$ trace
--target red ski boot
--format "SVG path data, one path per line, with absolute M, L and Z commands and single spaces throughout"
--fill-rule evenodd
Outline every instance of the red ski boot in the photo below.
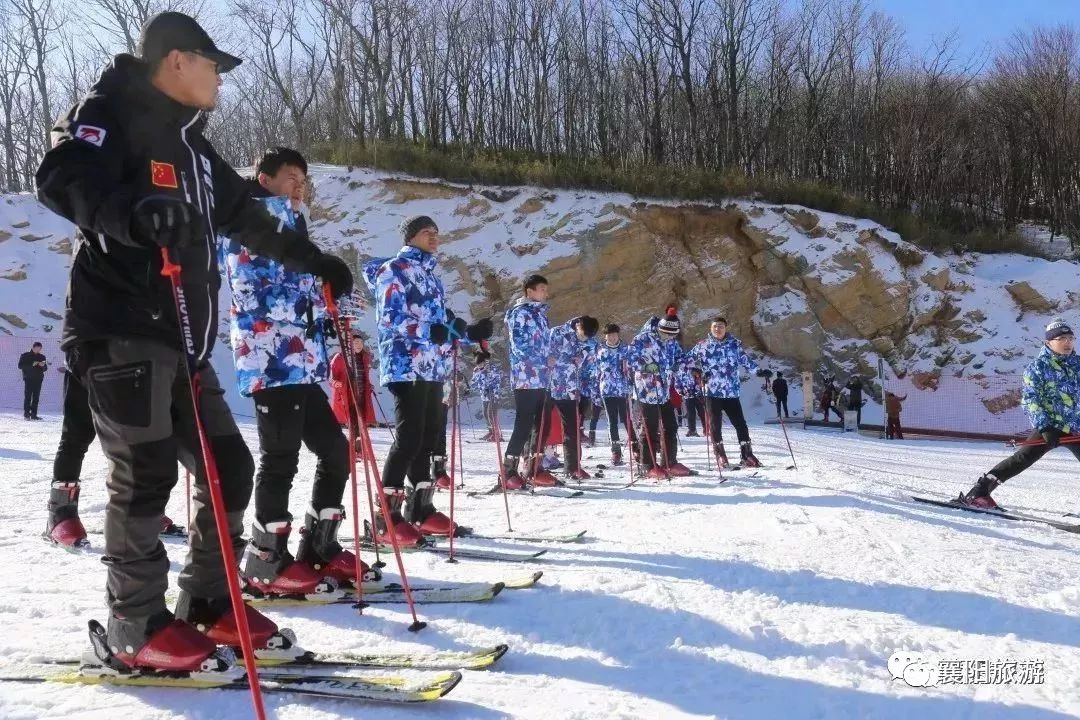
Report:
M 303 596 L 313 599 L 324 599 L 343 596 L 333 580 L 325 579 L 309 565 L 295 560 L 288 550 L 288 541 L 291 530 L 290 520 L 269 522 L 264 526 L 255 521 L 252 526 L 252 537 L 245 553 L 241 573 L 248 585 L 247 590 L 256 595 L 281 596 Z
M 620 445 L 614 442 L 611 447 L 611 464 L 615 467 L 621 466 L 625 464 L 623 459 Z
M 189 593 L 182 591 L 177 601 L 177 617 L 183 619 L 214 643 L 238 649 L 241 643 L 236 617 L 228 597 L 210 599 L 192 597 Z M 257 657 L 266 660 L 292 660 L 304 655 L 305 651 L 297 645 L 295 633 L 290 629 L 281 629 L 272 621 L 256 609 L 245 603 L 244 608 L 253 646 Z
M 761 463 L 752 452 L 750 441 L 744 441 L 740 443 L 741 449 L 742 463 L 743 467 L 753 468 L 757 468 L 761 467 Z
M 187 533 L 184 527 L 176 525 L 167 515 L 162 515 L 161 522 L 161 529 L 159 535 L 167 537 L 186 537 Z
M 537 487 L 555 487 L 564 484 L 559 480 L 549 471 L 541 468 L 530 479 L 530 484 Z
M 408 522 L 402 517 L 401 508 L 405 500 L 405 495 L 401 488 L 384 488 L 386 504 L 390 513 L 391 531 L 401 547 L 413 547 L 423 543 L 423 538 L 417 528 Z M 392 544 L 391 534 L 387 531 L 382 513 L 377 511 L 376 516 L 375 541 L 380 545 L 388 546 Z
M 408 496 L 405 515 L 417 528 L 421 535 L 448 536 L 458 531 L 456 523 L 452 523 L 448 517 L 436 509 L 432 500 L 434 492 L 433 484 L 420 482 L 411 490 Z
M 217 643 L 183 620 L 174 618 L 173 614 L 165 610 L 145 620 L 110 617 L 108 631 L 94 620 L 89 623 L 91 642 L 96 656 L 110 670 L 126 673 L 136 670 L 153 672 L 184 673 L 222 672 L 231 669 L 217 654 Z
M 453 484 L 452 480 L 446 472 L 446 457 L 435 457 L 432 463 L 432 476 L 435 477 L 435 485 L 438 489 L 449 490 Z
M 713 445 L 714 451 L 722 469 L 729 469 L 731 466 L 728 459 L 722 442 L 714 442 Z
M 675 462 L 667 466 L 666 470 L 668 475 L 672 477 L 685 477 L 693 475 L 693 471 L 692 471 L 684 465 L 677 462 Z
M 666 479 L 668 476 L 664 469 L 657 466 L 653 466 L 646 471 L 645 476 L 657 480 Z
M 581 482 L 592 478 L 592 475 L 580 467 L 572 473 L 570 473 L 569 478 L 578 482 Z
M 342 587 L 350 587 L 356 585 L 356 557 L 353 553 L 342 548 L 337 539 L 338 528 L 345 517 L 344 509 L 340 506 L 327 508 L 317 511 L 310 506 L 305 515 L 305 525 L 300 531 L 301 538 L 297 554 L 297 562 L 311 566 L 316 572 L 332 578 Z M 381 572 L 374 570 L 361 560 L 360 564 L 362 577 L 365 582 L 374 582 L 381 579 Z
M 972 489 L 965 494 L 960 495 L 957 501 L 961 504 L 984 509 L 1003 510 L 991 496 L 991 492 L 1002 483 L 992 474 L 988 473 L 980 477 Z
M 89 547 L 87 534 L 78 514 L 78 502 L 80 491 L 80 483 L 60 483 L 54 482 L 51 487 L 48 508 L 47 528 L 42 537 L 58 546 L 69 549 L 79 549 Z

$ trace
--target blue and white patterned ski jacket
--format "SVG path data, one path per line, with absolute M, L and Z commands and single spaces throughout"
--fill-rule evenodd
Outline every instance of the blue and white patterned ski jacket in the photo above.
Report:
M 594 405 L 602 405 L 602 398 L 600 387 L 600 382 L 598 360 L 598 343 L 595 337 L 585 341 L 586 354 L 582 367 L 583 396 L 592 400 Z
M 694 371 L 701 371 L 693 363 L 692 356 L 688 353 L 683 354 L 683 362 L 679 364 L 674 377 L 674 383 L 676 391 L 685 399 L 696 398 L 702 396 L 702 389 L 694 375 Z
M 485 402 L 498 399 L 501 394 L 503 379 L 503 371 L 490 361 L 481 367 L 474 368 L 470 383 L 470 388 L 479 395 L 480 399 Z
M 380 360 L 380 382 L 384 385 L 394 382 L 409 382 L 417 380 L 444 382 L 450 375 L 449 357 L 451 344 L 439 345 L 430 340 L 430 332 L 433 325 L 446 324 L 445 294 L 442 282 L 435 272 L 437 261 L 434 256 L 408 244 L 400 249 L 395 258 L 370 260 L 364 267 L 364 275 L 374 297 L 378 336 L 378 348 Z
M 741 342 L 734 335 L 727 333 L 723 340 L 718 340 L 711 335 L 699 342 L 689 353 L 694 364 L 700 368 L 704 377 L 706 395 L 710 397 L 727 398 L 740 398 L 741 387 L 740 367 L 750 372 L 757 371 L 758 364 L 746 353 Z
M 630 344 L 628 350 L 628 362 L 633 374 L 634 394 L 636 400 L 645 404 L 660 405 L 669 401 L 675 370 L 682 362 L 683 353 L 676 339 L 666 340 L 661 338 L 656 328 L 660 318 L 654 316 L 644 325 L 639 333 Z
M 597 365 L 601 396 L 625 398 L 629 393 L 629 383 L 624 367 L 628 357 L 628 347 L 620 342 L 618 346 L 612 348 L 601 342 L 597 355 Z
M 550 334 L 549 354 L 555 361 L 551 369 L 549 387 L 553 399 L 557 400 L 578 399 L 582 397 L 584 378 L 583 370 L 588 353 L 587 343 L 579 340 L 573 325 L 580 318 L 575 318 L 551 329 Z
M 1067 434 L 1080 433 L 1080 356 L 1074 353 L 1066 356 L 1057 354 L 1044 345 L 1041 352 L 1026 368 L 1023 376 L 1022 403 L 1034 429 L 1038 430 L 1053 427 Z
M 314 384 L 327 380 L 329 364 L 324 332 L 325 308 L 321 283 L 312 274 L 292 272 L 276 261 L 253 253 L 235 240 L 219 238 L 219 260 L 231 289 L 230 336 L 239 392 L 246 397 L 259 390 L 290 385 Z M 298 219 L 286 197 L 263 197 L 262 201 L 270 212 L 292 228 L 296 227 Z M 252 194 L 259 195 L 261 188 L 255 184 Z
M 550 375 L 548 366 L 549 348 L 549 328 L 547 316 L 549 306 L 545 303 L 529 300 L 523 297 L 518 300 L 506 312 L 504 320 L 509 336 L 509 352 L 511 383 L 513 389 L 547 389 Z

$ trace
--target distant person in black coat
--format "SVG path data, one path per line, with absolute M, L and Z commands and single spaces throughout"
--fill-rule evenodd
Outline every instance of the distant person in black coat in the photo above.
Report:
M 790 418 L 788 407 L 788 385 L 782 374 L 778 372 L 776 377 L 772 383 L 772 387 L 776 408 L 777 416 L 780 417 L 781 407 L 783 408 L 783 417 Z
M 857 412 L 857 425 L 861 426 L 861 410 L 864 403 L 862 399 L 863 386 L 859 375 L 853 375 L 849 380 L 845 387 L 848 392 L 847 410 L 853 410 Z
M 22 372 L 24 384 L 24 419 L 39 420 L 38 409 L 41 385 L 48 365 L 46 358 L 42 353 L 42 343 L 34 342 L 30 351 L 24 353 L 19 357 L 18 367 Z

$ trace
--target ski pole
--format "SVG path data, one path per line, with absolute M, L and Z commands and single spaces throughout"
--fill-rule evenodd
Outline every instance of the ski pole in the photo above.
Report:
M 382 406 L 377 393 L 372 393 L 380 414 L 382 415 L 384 423 L 389 430 L 393 442 L 396 442 L 396 434 L 393 426 L 389 421 L 389 417 L 384 410 Z
M 341 343 L 342 356 L 346 371 L 350 411 L 346 413 L 349 429 L 348 451 L 350 470 L 352 504 L 354 565 L 355 581 L 357 602 L 354 607 L 362 614 L 365 605 L 363 601 L 363 576 L 360 546 L 359 505 L 359 493 L 356 466 L 356 443 L 358 435 L 357 426 L 365 424 L 357 392 L 359 385 L 355 364 L 355 355 L 346 344 L 351 336 L 350 320 L 342 318 L 334 301 L 330 287 L 323 283 L 323 293 L 328 311 L 332 308 L 331 316 Z
M 538 468 L 542 469 L 542 461 L 543 451 L 546 446 L 546 433 L 548 421 L 548 412 L 547 395 L 546 391 L 541 404 L 538 434 L 535 451 L 530 466 L 531 467 L 530 480 L 537 474 Z
M 786 469 L 797 470 L 797 465 L 793 451 L 788 434 L 786 429 L 786 425 L 783 418 L 781 416 L 779 419 L 789 451 L 791 455 L 793 462 L 792 466 Z
M 455 491 L 456 481 L 454 472 L 455 466 L 455 453 L 457 445 L 456 440 L 460 432 L 459 415 L 457 411 L 458 379 L 457 367 L 458 355 L 458 341 L 454 340 L 452 348 L 452 374 L 450 403 L 446 409 L 452 413 L 450 443 L 450 521 L 449 554 L 446 562 L 453 564 L 457 562 L 454 553 L 454 540 L 456 526 L 454 521 L 455 511 Z M 443 439 L 445 443 L 445 430 Z
M 464 460 L 463 435 L 459 428 L 458 437 L 458 461 L 459 480 L 458 489 L 464 489 L 465 485 Z M 457 415 L 457 420 L 460 429 L 460 408 L 455 406 L 455 412 Z
M 1006 444 L 1011 447 L 1020 447 L 1046 445 L 1045 439 L 1029 439 L 1021 441 L 1010 441 Z M 1059 441 L 1059 445 L 1071 444 L 1080 442 L 1080 435 L 1064 435 Z
M 711 407 L 712 407 L 711 398 L 705 395 L 705 416 L 708 437 L 707 444 L 707 448 L 711 447 L 713 442 L 718 442 L 722 448 L 722 434 L 720 440 L 714 440 L 713 427 L 713 423 L 716 417 L 712 414 Z M 719 452 L 712 452 L 717 467 L 718 473 L 721 483 L 724 479 L 722 465 L 720 458 Z
M 501 430 L 499 423 L 497 408 L 493 416 L 493 425 L 495 433 L 495 443 L 499 473 L 499 480 L 503 495 L 508 527 L 507 533 L 513 533 L 508 502 L 508 493 L 506 485 L 506 470 L 501 448 Z
M 662 415 L 663 404 L 658 406 L 658 419 L 659 439 L 664 460 L 664 471 L 666 479 L 671 483 L 671 476 L 669 470 L 671 464 L 668 445 L 666 437 L 666 427 Z
M 626 442 L 628 453 L 630 459 L 629 466 L 631 474 L 631 486 L 638 481 L 638 462 L 635 457 L 633 449 L 635 438 L 632 427 L 632 406 L 629 393 L 625 398 L 626 412 L 624 419 L 624 423 L 626 427 L 626 433 L 627 437 Z
M 374 460 L 374 451 L 366 425 L 359 423 L 361 427 L 361 435 L 362 451 L 369 466 L 378 492 L 378 499 L 385 526 L 388 532 L 401 579 L 404 592 L 413 621 L 409 628 L 410 632 L 416 632 L 426 627 L 426 623 L 420 621 L 416 613 L 415 605 L 409 581 L 405 569 L 397 536 L 392 530 L 392 518 L 385 497 L 385 492 L 378 469 Z M 327 310 L 337 329 L 340 337 L 347 337 L 348 324 L 341 317 L 329 286 L 324 285 L 323 291 Z M 351 366 L 346 363 L 346 369 L 349 376 L 349 398 L 358 418 L 361 416 L 358 399 L 353 391 L 355 380 Z M 354 543 L 359 544 L 358 506 L 357 491 L 354 484 L 353 502 L 354 506 Z M 376 527 L 372 525 L 373 544 L 378 545 L 375 535 Z
M 573 469 L 572 473 L 576 474 L 582 465 L 582 447 L 581 436 L 583 432 L 580 409 L 580 398 L 575 401 L 575 427 L 576 463 L 577 467 Z M 578 483 L 582 482 L 579 478 Z
M 188 387 L 191 397 L 195 426 L 199 441 L 224 568 L 227 586 L 241 645 L 251 695 L 256 717 L 260 720 L 265 720 L 266 716 L 258 675 L 257 660 L 254 649 L 246 610 L 239 583 L 239 577 L 236 571 L 237 565 L 228 525 L 218 469 L 209 438 L 201 417 L 201 383 L 198 373 L 191 321 L 181 279 L 182 266 L 172 262 L 167 248 L 161 248 L 162 264 L 161 274 L 169 279 L 176 311 L 181 337 L 187 360 L 186 364 Z
M 189 538 L 190 536 L 192 525 L 191 500 L 191 472 L 185 468 L 186 501 L 187 527 Z

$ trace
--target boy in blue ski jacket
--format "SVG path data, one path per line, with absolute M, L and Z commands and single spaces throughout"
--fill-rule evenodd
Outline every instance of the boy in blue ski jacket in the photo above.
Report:
M 980 477 L 972 489 L 958 498 L 958 502 L 982 508 L 1001 509 L 990 495 L 1000 484 L 1026 470 L 1050 450 L 1058 446 L 1063 436 L 1080 434 L 1080 357 L 1075 352 L 1075 336 L 1070 326 L 1063 319 L 1055 319 L 1045 328 L 1044 345 L 1040 353 L 1024 371 L 1021 401 L 1033 429 L 1027 441 L 1034 443 L 1022 446 L 1011 456 Z M 1065 447 L 1080 461 L 1080 443 L 1066 443 Z
M 506 312 L 504 320 L 509 338 L 510 380 L 514 394 L 515 414 L 514 426 L 503 457 L 503 479 L 508 490 L 522 489 L 526 483 L 519 472 L 518 465 L 528 442 L 530 452 L 539 452 L 539 448 L 530 441 L 530 437 L 539 432 L 542 419 L 547 411 L 547 393 L 553 361 L 549 353 L 548 295 L 549 289 L 548 282 L 543 276 L 534 274 L 523 280 L 523 295 Z
M 583 396 L 586 380 L 583 370 L 589 353 L 588 342 L 597 332 L 600 323 L 594 318 L 584 314 L 550 330 L 549 352 L 554 361 L 551 370 L 550 391 L 551 397 L 559 412 L 562 422 L 565 471 L 568 477 L 577 480 L 583 480 L 591 477 L 580 465 L 580 441 L 579 402 Z
M 599 373 L 597 365 L 598 345 L 597 339 L 593 336 L 586 344 L 586 356 L 582 369 L 583 385 L 581 398 L 579 402 L 579 421 L 581 425 L 579 429 L 583 435 L 586 418 L 589 422 L 589 433 L 585 445 L 590 448 L 596 445 L 596 431 L 603 403 L 599 388 Z
M 682 352 L 676 338 L 682 327 L 675 308 L 669 305 L 663 317 L 654 317 L 648 320 L 628 348 L 628 362 L 633 374 L 634 396 L 642 412 L 642 428 L 639 433 L 645 438 L 639 450 L 643 469 L 649 477 L 657 478 L 688 475 L 692 472 L 677 461 L 677 422 L 670 398 L 674 375 L 683 361 Z
M 440 430 L 446 434 L 439 421 L 445 382 L 450 374 L 451 337 L 467 337 L 474 342 L 489 338 L 493 327 L 489 318 L 468 326 L 445 307 L 445 294 L 442 282 L 436 273 L 439 229 L 429 216 L 410 217 L 402 226 L 404 245 L 393 258 L 368 261 L 363 270 L 375 301 L 381 381 L 394 397 L 396 434 L 384 465 L 382 478 L 392 527 L 387 528 L 386 519 L 376 516 L 376 541 L 389 544 L 392 531 L 400 543 L 411 545 L 421 541 L 423 535 L 449 535 L 456 532 L 448 517 L 433 506 L 432 464 Z M 404 490 L 406 474 L 410 480 L 405 516 L 401 511 L 405 498 Z
M 689 353 L 692 363 L 700 368 L 704 379 L 706 399 L 711 427 L 711 437 L 715 451 L 723 466 L 729 465 L 723 445 L 721 429 L 722 417 L 726 413 L 735 430 L 740 444 L 742 464 L 748 467 L 760 467 L 760 463 L 752 451 L 751 442 L 740 399 L 741 387 L 740 369 L 755 372 L 758 364 L 746 353 L 739 339 L 727 332 L 726 318 L 718 316 L 711 323 L 709 336 L 698 343 Z
M 328 379 L 326 340 L 330 324 L 325 312 L 322 283 L 310 274 L 291 271 L 273 259 L 253 253 L 235 240 L 221 239 L 221 258 L 231 290 L 230 335 L 240 394 L 254 399 L 260 446 L 260 464 L 255 479 L 255 517 L 241 571 L 251 590 L 268 595 L 333 593 L 335 584 L 351 585 L 355 579 L 355 557 L 337 542 L 337 531 L 344 514 L 342 502 L 348 471 L 347 444 L 320 383 Z M 300 211 L 308 164 L 298 151 L 280 147 L 267 151 L 257 165 L 256 178 L 250 185 L 251 194 L 264 202 L 270 211 L 288 226 L 306 233 L 306 223 Z M 289 513 L 289 498 L 302 442 L 318 457 L 310 501 L 304 516 L 304 530 L 295 560 L 288 548 L 293 516 Z M 322 583 L 323 576 L 333 578 L 336 583 Z
M 632 433 L 628 441 L 634 442 L 632 427 L 629 423 L 629 383 L 627 377 L 628 349 L 621 341 L 619 325 L 611 323 L 605 327 L 604 340 L 597 352 L 596 369 L 600 395 L 607 415 L 611 447 L 612 465 L 618 466 L 623 464 L 620 436 L 621 428 L 625 427 Z
M 480 439 L 493 442 L 496 438 L 496 423 L 497 403 L 500 396 L 503 382 L 503 374 L 499 367 L 491 361 L 491 354 L 487 350 L 481 349 L 475 353 L 475 366 L 470 382 L 470 388 L 477 393 L 482 404 L 484 418 L 488 428 L 488 433 Z

